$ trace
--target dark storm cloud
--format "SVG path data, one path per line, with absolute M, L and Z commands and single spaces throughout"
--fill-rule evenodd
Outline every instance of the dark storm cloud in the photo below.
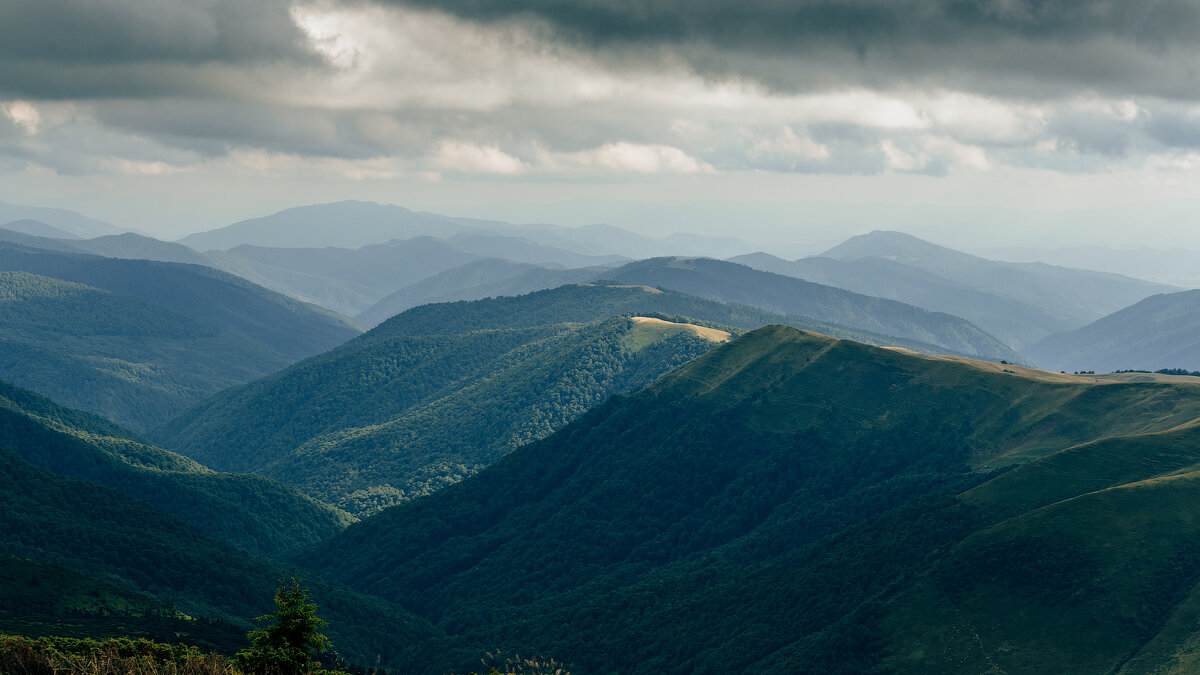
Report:
M 607 48 L 616 55 L 637 59 L 643 47 L 681 54 L 699 71 L 716 76 L 746 76 L 783 89 L 839 84 L 938 84 L 1019 95 L 1026 88 L 1032 96 L 1061 94 L 1061 85 L 1189 98 L 1200 93 L 1194 50 L 1200 43 L 1200 3 L 1190 0 L 679 0 L 385 0 L 445 12 L 479 23 L 528 22 L 545 26 L 562 41 L 584 48 Z
M 148 95 L 200 88 L 212 88 L 213 82 L 205 82 L 195 73 L 196 66 L 221 65 L 232 67 L 287 62 L 314 65 L 320 62 L 310 51 L 305 37 L 292 20 L 287 0 L 18 0 L 0 1 L 0 93 L 44 97 L 99 97 L 109 95 Z

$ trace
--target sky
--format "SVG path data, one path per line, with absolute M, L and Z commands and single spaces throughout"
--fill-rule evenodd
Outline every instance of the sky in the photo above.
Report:
M 7 0 L 0 4 L 0 201 L 71 209 L 168 239 L 302 204 L 358 198 L 453 215 L 576 225 L 603 222 L 654 235 L 686 230 L 815 250 L 871 229 L 900 229 L 958 247 L 1071 245 L 1200 247 L 1200 0 L 254 0 Z

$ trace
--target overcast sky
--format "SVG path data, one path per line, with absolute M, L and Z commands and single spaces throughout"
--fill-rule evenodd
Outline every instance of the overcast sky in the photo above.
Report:
M 0 201 L 69 208 L 168 238 L 301 204 L 356 198 L 457 215 L 576 224 L 607 222 L 652 234 L 693 231 L 815 247 L 874 228 L 903 229 L 953 245 L 1070 244 L 1200 246 L 1200 0 L 319 0 L 6 0 L 0 4 Z

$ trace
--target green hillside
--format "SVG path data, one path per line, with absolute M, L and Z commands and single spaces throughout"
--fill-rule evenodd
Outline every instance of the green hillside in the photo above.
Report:
M 43 468 L 56 473 L 102 484 L 143 500 L 228 543 L 257 554 L 273 555 L 332 536 L 350 522 L 349 516 L 272 481 L 256 476 L 216 473 L 184 457 L 142 443 L 102 419 L 59 407 L 43 397 L 0 382 L 0 446 Z
M 21 558 L 57 566 L 136 592 L 152 595 L 161 603 L 170 603 L 189 616 L 232 622 L 244 633 L 252 618 L 271 608 L 271 593 L 289 567 L 244 553 L 139 500 L 91 482 L 61 476 L 41 469 L 0 447 L 0 550 Z M 377 658 L 401 667 L 414 661 L 423 662 L 429 657 L 417 652 L 420 645 L 435 645 L 437 632 L 423 621 L 380 599 L 359 595 L 310 577 L 304 579 L 331 625 L 327 631 L 343 655 L 359 663 L 375 663 Z M 44 594 L 37 594 L 51 604 L 62 595 L 45 578 Z
M 182 452 L 217 467 L 245 471 L 254 469 L 359 515 L 424 494 L 469 475 L 521 444 L 543 437 L 614 393 L 637 388 L 708 350 L 716 343 L 690 332 L 654 330 L 619 317 L 597 324 L 558 324 L 520 329 L 482 330 L 454 335 L 378 338 L 353 343 L 244 388 L 218 396 L 190 412 L 195 421 L 177 431 L 173 426 L 155 432 L 161 439 L 213 439 L 204 444 L 175 446 Z
M 1011 366 L 883 349 L 770 326 L 712 351 L 635 395 L 615 397 L 547 438 L 515 451 L 471 479 L 366 519 L 296 560 L 368 593 L 397 601 L 456 636 L 462 645 L 486 645 L 553 656 L 574 665 L 572 672 L 684 673 L 765 672 L 858 673 L 891 666 L 903 672 L 1040 672 L 1029 664 L 1055 664 L 1060 672 L 1110 672 L 1170 628 L 1190 637 L 1182 600 L 1196 582 L 1189 545 L 1200 508 L 1185 498 L 1198 455 L 1191 424 L 1200 418 L 1200 386 L 1164 381 L 1130 382 L 1060 375 Z M 977 627 L 994 662 L 955 660 L 977 643 L 970 628 Z M 470 667 L 448 661 L 429 665 L 425 673 Z M 1027 462 L 1009 471 L 992 467 L 1017 461 Z M 1062 612 L 1076 603 L 1092 611 Z M 1085 490 L 1073 507 L 1072 490 Z
M 229 386 L 256 379 L 298 360 L 340 344 L 358 332 L 344 320 L 262 289 L 229 275 L 198 266 L 103 258 L 21 248 L 0 243 L 0 377 L 48 396 L 65 405 L 98 413 L 138 431 L 153 427 L 204 397 Z
M 909 304 L 865 295 L 788 276 L 758 270 L 734 263 L 704 258 L 656 258 L 632 263 L 605 273 L 604 278 L 621 282 L 674 290 L 700 297 L 745 304 L 775 312 L 806 317 L 859 330 L 938 345 L 945 351 L 994 360 L 1023 361 L 1022 357 L 1009 347 L 965 319 L 940 312 L 928 311 Z
M 153 639 L 171 643 L 181 642 L 219 653 L 230 653 L 244 646 L 245 634 L 229 624 L 187 617 L 151 595 L 131 591 L 117 584 L 97 580 L 60 567 L 0 553 L 0 634 L 32 636 L 57 636 L 79 638 L 106 638 L 125 637 Z
M 780 317 L 759 310 L 640 287 L 601 285 L 564 287 L 520 297 L 422 306 L 404 313 L 340 347 L 257 382 L 217 394 L 151 433 L 158 443 L 220 470 L 260 472 L 359 515 L 427 493 L 471 474 L 517 446 L 544 437 L 612 394 L 636 389 L 708 350 L 713 343 L 690 334 L 669 335 L 629 323 L 629 316 L 640 314 L 753 328 Z M 641 335 L 655 338 L 635 346 Z

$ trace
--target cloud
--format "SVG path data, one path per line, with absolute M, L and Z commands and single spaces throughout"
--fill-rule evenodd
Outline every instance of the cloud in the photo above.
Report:
M 449 140 L 441 143 L 439 150 L 433 159 L 433 163 L 437 168 L 447 171 L 455 171 L 465 173 L 475 173 L 509 175 L 522 172 L 525 168 L 521 160 L 509 155 L 495 146 L 487 146 L 459 140 Z
M 682 57 L 697 71 L 720 77 L 744 77 L 789 90 L 852 84 L 869 87 L 941 85 L 971 91 L 1034 95 L 1059 95 L 1063 89 L 1130 92 L 1167 96 L 1194 96 L 1192 74 L 1200 60 L 1195 49 L 1200 40 L 1200 6 L 1187 0 L 1146 0 L 1138 3 L 1101 0 L 745 0 L 735 3 L 724 0 L 592 0 L 587 3 L 557 0 L 391 0 L 401 5 L 446 11 L 464 19 L 488 25 L 525 24 L 538 26 L 561 42 L 591 50 L 609 50 L 615 58 L 643 58 L 664 53 Z
M 638 144 L 623 142 L 608 143 L 596 148 L 570 153 L 544 154 L 541 159 L 542 168 L 555 172 L 566 171 L 577 174 L 616 173 L 651 174 L 681 174 L 712 173 L 716 170 L 708 163 L 691 156 L 678 148 L 660 144 Z
M 855 175 L 897 172 L 940 174 L 1016 165 L 1068 172 L 1105 171 L 1121 164 L 1164 166 L 1200 146 L 1199 100 L 1190 73 L 1200 71 L 1197 3 L 1171 0 L 1131 3 L 1091 0 L 766 0 L 721 1 L 531 0 L 49 0 L 0 4 L 0 156 L 4 167 L 36 166 L 62 173 L 167 173 L 226 161 L 243 171 L 296 172 L 308 158 L 312 169 L 349 177 L 479 174 L 517 181 L 560 175 L 583 181 L 617 175 L 761 172 Z

